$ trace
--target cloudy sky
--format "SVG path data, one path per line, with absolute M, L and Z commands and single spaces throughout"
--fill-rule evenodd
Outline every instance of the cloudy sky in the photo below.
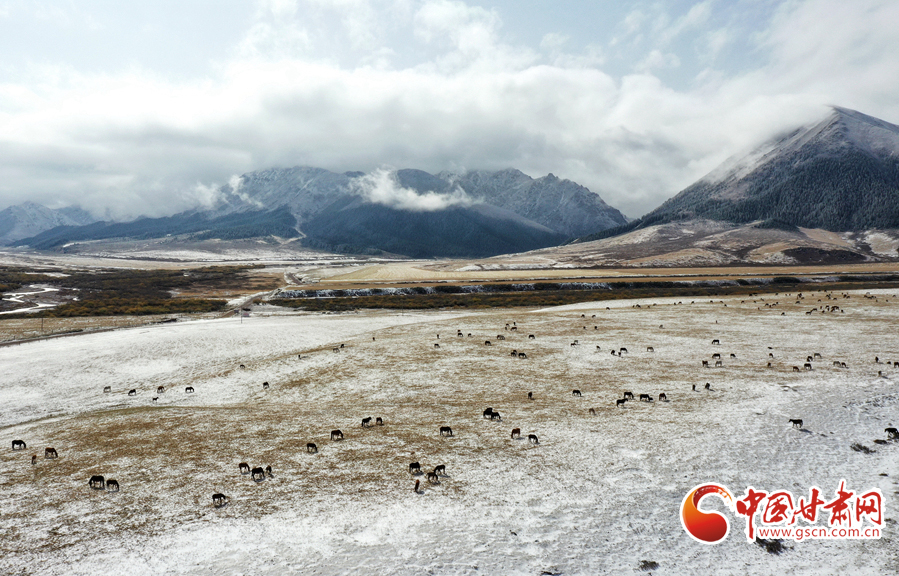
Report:
M 828 105 L 837 103 L 899 124 L 899 3 L 894 0 L 671 0 L 649 1 L 597 0 L 269 0 L 233 2 L 207 0 L 128 3 L 112 0 L 0 0 L 0 208 L 29 199 L 55 208 L 77 203 L 98 215 L 117 218 L 167 215 L 211 200 L 215 188 L 239 173 L 275 166 L 313 165 L 336 171 L 415 167 L 429 171 L 518 168 L 535 177 L 550 173 L 584 184 L 630 216 L 639 217 L 732 155 L 744 151 L 785 130 L 825 117 Z

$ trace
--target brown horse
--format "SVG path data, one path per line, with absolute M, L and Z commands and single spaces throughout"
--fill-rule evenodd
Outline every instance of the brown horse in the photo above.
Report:
M 898 429 L 894 427 L 889 427 L 884 430 L 888 435 L 888 438 L 893 439 L 899 439 L 899 429 Z
M 426 479 L 429 483 L 434 484 L 438 484 L 440 483 L 438 475 L 434 472 L 428 472 L 426 475 Z
M 371 424 L 372 420 L 372 417 L 367 417 L 362 419 L 361 424 L 362 427 L 369 427 L 373 424 Z
M 137 392 L 136 393 L 136 389 L 130 389 L 128 392 L 128 396 L 135 396 Z
M 792 427 L 801 429 L 803 426 L 803 420 L 801 419 L 789 419 L 789 423 L 791 423 Z
M 434 472 L 435 474 L 440 475 L 445 475 L 445 465 L 439 465 L 435 467 Z
M 344 436 L 341 430 L 337 429 L 336 430 L 332 430 L 330 434 L 330 439 L 333 440 L 343 440 Z
M 239 463 L 239 470 L 241 474 L 249 474 L 250 472 L 250 468 L 248 464 L 249 463 L 241 462 L 243 463 Z
M 102 475 L 95 475 L 90 478 L 89 482 L 89 486 L 93 489 L 98 490 L 104 490 L 106 486 L 105 480 Z
M 265 480 L 265 472 L 263 468 L 259 467 L 254 467 L 251 471 L 251 477 L 254 481 L 259 482 Z
M 519 428 L 513 428 L 511 432 L 511 437 L 512 439 L 519 438 L 521 433 Z
M 111 393 L 111 386 L 105 386 L 103 390 L 104 393 Z
M 18 440 L 18 439 L 12 441 L 12 450 L 23 450 L 27 448 L 27 447 L 26 443 L 22 440 Z
M 539 442 L 538 437 L 534 434 L 529 434 L 528 439 L 530 443 L 535 445 L 540 443 Z
M 47 447 L 46 449 L 45 447 L 45 459 L 54 459 L 58 458 L 58 454 L 55 448 L 51 447 Z
M 191 386 L 187 386 L 185 389 L 185 393 L 194 393 L 194 388 Z
M 157 394 L 163 394 L 165 391 L 165 387 L 163 386 L 158 386 L 157 390 Z
M 442 426 L 439 428 L 439 432 L 441 436 L 453 436 L 453 432 L 450 426 Z
M 616 402 L 616 407 L 619 407 L 624 405 L 628 400 L 627 398 L 623 398 L 621 399 L 617 399 Z
M 383 421 L 382 417 L 376 417 L 376 419 L 375 421 L 377 426 L 383 426 Z
M 580 390 L 576 389 L 572 390 L 572 395 L 574 396 L 581 397 L 582 395 Z
M 409 470 L 410 474 L 416 474 L 416 473 L 420 474 L 421 472 L 421 467 L 419 462 L 414 462 L 409 465 Z
M 590 415 L 596 415 L 596 412 L 594 408 L 590 408 L 588 412 L 589 412 Z
M 119 490 L 119 483 L 114 479 L 110 479 L 106 481 L 106 489 L 109 491 L 113 491 L 118 492 Z
M 308 454 L 309 453 L 317 453 L 318 451 L 317 446 L 315 443 L 309 442 L 306 446 Z
M 228 498 L 226 495 L 219 493 L 213 493 L 212 498 L 214 507 L 219 508 L 223 506 L 227 503 Z

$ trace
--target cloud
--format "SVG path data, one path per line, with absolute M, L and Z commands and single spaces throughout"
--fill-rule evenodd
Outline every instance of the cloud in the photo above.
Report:
M 426 212 L 442 210 L 454 206 L 469 206 L 475 203 L 458 185 L 450 193 L 439 193 L 435 191 L 428 191 L 420 193 L 410 188 L 403 187 L 398 183 L 395 169 L 380 168 L 368 174 L 355 178 L 351 182 L 351 190 L 364 198 L 369 202 L 403 210 L 418 212 Z
M 676 88 L 662 79 L 687 67 L 688 52 L 654 46 L 631 61 L 644 61 L 638 73 L 611 74 L 602 62 L 615 63 L 621 54 L 582 47 L 556 33 L 540 31 L 533 47 L 504 38 L 500 12 L 450 0 L 364 2 L 282 1 L 263 4 L 228 52 L 202 76 L 172 77 L 136 67 L 107 72 L 42 62 L 16 75 L 0 75 L 0 207 L 28 200 L 57 205 L 62 201 L 121 218 L 171 214 L 212 200 L 207 188 L 238 173 L 278 166 L 311 165 L 338 171 L 373 171 L 386 164 L 435 172 L 459 166 L 489 170 L 515 167 L 535 177 L 550 172 L 583 184 L 632 217 L 644 214 L 736 152 L 755 146 L 777 133 L 826 115 L 826 104 L 841 104 L 897 123 L 899 108 L 895 78 L 899 77 L 899 4 L 881 0 L 785 2 L 756 35 L 732 26 L 722 38 L 712 32 L 723 29 L 704 8 L 666 21 L 653 12 L 630 14 L 632 33 L 650 35 L 655 26 L 717 47 L 752 41 L 753 52 L 745 69 L 715 69 L 712 61 L 683 87 Z M 394 191 L 383 173 L 370 182 L 390 201 L 425 207 L 448 200 Z M 347 18 L 360 6 L 367 6 L 373 22 L 355 45 Z M 398 47 L 407 43 L 415 47 L 415 58 Z M 318 26 L 334 17 L 333 28 Z M 330 52 L 338 44 L 349 52 Z

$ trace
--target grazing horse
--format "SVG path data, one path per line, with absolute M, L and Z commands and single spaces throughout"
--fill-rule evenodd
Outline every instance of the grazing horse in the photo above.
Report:
M 45 447 L 45 459 L 54 459 L 58 458 L 58 454 L 55 448 L 51 447 L 47 447 L 46 449 Z
M 487 346 L 492 346 L 491 342 L 488 340 L 486 341 L 485 341 L 484 345 Z
M 440 483 L 438 475 L 434 472 L 428 472 L 426 475 L 426 480 L 431 484 L 438 484 Z
M 517 331 L 517 326 L 514 326 L 510 328 L 510 331 Z
M 439 343 L 434 343 L 434 348 L 440 348 L 440 347 Z
M 651 395 L 647 394 L 642 394 L 642 392 L 639 396 L 639 401 L 644 401 L 648 402 L 652 401 Z
M 807 356 L 806 362 L 811 362 L 813 361 L 813 357 L 811 356 Z
M 652 346 L 648 346 L 647 348 L 647 352 L 654 352 L 654 348 Z
M 267 465 L 265 469 L 265 473 L 269 478 L 273 477 L 273 473 L 271 465 Z
M 187 386 L 185 389 L 185 393 L 194 393 L 194 388 L 191 386 Z
M 813 369 L 812 366 L 812 364 L 807 362 L 803 366 L 805 370 L 809 371 Z
M 35 465 L 37 462 L 37 458 L 38 458 L 36 454 L 33 454 L 32 457 L 32 465 Z
M 264 389 L 268 389 L 269 387 L 269 383 L 266 381 L 262 383 L 263 390 Z
M 723 363 L 721 360 L 717 360 L 715 363 L 715 367 L 723 367 Z
M 628 399 L 633 399 L 633 393 L 630 391 L 625 391 L 623 395 L 623 398 Z
M 111 386 L 105 386 L 103 390 L 104 393 L 111 393 Z
M 589 414 L 592 415 L 596 415 L 596 410 L 594 408 L 590 408 L 588 411 Z
M 12 443 L 12 450 L 23 450 L 27 448 L 27 447 L 26 443 L 22 440 L 13 440 Z
M 445 475 L 445 471 L 446 469 L 445 465 L 439 465 L 435 467 L 433 472 L 438 475 Z
M 800 372 L 800 368 L 797 366 L 793 366 L 792 368 L 792 372 Z
M 157 394 L 160 394 L 165 393 L 165 387 L 163 386 L 158 386 L 157 390 Z
M 718 339 L 713 339 L 711 342 L 712 345 L 720 345 L 720 340 Z
M 659 394 L 659 400 L 662 401 L 667 401 L 667 396 L 665 392 Z
M 706 360 L 702 360 L 702 366 L 705 367 L 709 367 L 709 362 Z
M 736 359 L 736 354 L 732 353 L 730 355 L 731 358 Z
M 244 364 L 240 364 L 239 367 L 241 369 L 246 369 L 246 366 Z
M 534 434 L 529 434 L 528 439 L 529 440 L 531 444 L 539 444 L 539 442 L 538 437 Z
M 511 437 L 512 439 L 519 438 L 520 436 L 520 428 L 513 428 L 511 432 Z
M 311 442 L 307 443 L 306 448 L 308 453 L 317 453 L 318 451 L 317 445 L 314 443 Z
M 453 432 L 450 426 L 442 426 L 439 428 L 439 432 L 441 436 L 453 436 Z
M 791 423 L 793 428 L 800 428 L 800 430 L 803 426 L 803 420 L 801 419 L 789 419 L 789 423 Z
M 528 398 L 529 400 L 533 400 L 533 392 L 528 392 Z
M 486 418 L 491 418 L 493 413 L 493 409 L 489 407 L 483 411 L 483 418 L 488 419 Z
M 617 399 L 616 402 L 616 407 L 621 406 L 623 406 L 628 400 L 627 398 L 623 398 L 621 399 Z
M 90 478 L 89 482 L 89 486 L 93 489 L 98 490 L 104 490 L 106 486 L 105 480 L 102 475 L 95 475 Z
M 888 438 L 893 439 L 899 439 L 899 429 L 898 429 L 894 427 L 889 427 L 884 430 L 888 435 Z
M 834 362 L 833 360 L 833 366 L 838 367 L 842 366 L 841 365 L 840 361 L 835 360 Z
M 582 395 L 580 390 L 576 389 L 572 390 L 572 395 L 574 396 L 581 397 Z
M 619 355 L 620 357 L 621 353 L 626 353 L 628 352 L 627 348 L 625 348 L 623 347 L 619 349 Z
M 250 468 L 248 464 L 244 462 L 240 463 L 239 464 L 239 470 L 241 474 L 249 474 L 250 472 Z
M 219 508 L 225 505 L 227 502 L 228 497 L 221 493 L 213 493 L 212 498 L 214 507 Z
M 521 359 L 527 359 L 527 354 L 523 352 L 519 352 L 518 354 L 518 358 Z
M 337 429 L 336 430 L 332 430 L 330 434 L 330 439 L 333 440 L 343 440 L 344 436 L 341 430 Z
M 511 357 L 516 357 L 518 353 L 516 352 L 518 351 L 513 349 L 510 354 Z
M 130 389 L 128 392 L 128 396 L 135 396 L 137 392 L 136 389 Z
M 251 471 L 251 477 L 254 481 L 259 482 L 265 480 L 265 472 L 263 468 L 259 467 L 254 467 Z
M 367 417 L 362 419 L 361 424 L 362 427 L 370 427 L 371 425 L 372 417 Z
M 338 347 L 333 347 L 332 350 L 333 352 L 338 353 L 340 352 L 340 348 Z
M 712 354 L 712 359 L 720 359 L 721 357 L 720 353 L 716 353 Z
M 421 467 L 419 462 L 414 462 L 409 465 L 409 470 L 410 474 L 416 474 L 416 473 L 420 474 L 421 472 Z
M 490 418 L 492 420 L 500 420 L 501 422 L 501 416 L 499 412 L 497 411 L 493 411 Z
M 376 419 L 375 421 L 377 426 L 383 426 L 383 421 L 382 417 L 376 417 Z
M 498 340 L 505 340 L 505 336 L 500 334 L 495 338 Z
M 528 339 L 535 339 L 535 335 L 533 334 L 529 334 L 528 337 Z
M 106 481 L 106 490 L 109 491 L 113 491 L 118 492 L 119 490 L 119 483 L 114 479 L 110 479 Z

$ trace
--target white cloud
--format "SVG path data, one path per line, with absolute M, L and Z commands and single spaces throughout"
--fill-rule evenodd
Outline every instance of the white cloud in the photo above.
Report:
M 135 67 L 121 72 L 98 73 L 54 64 L 35 65 L 19 76 L 0 76 L 0 206 L 23 201 L 79 203 L 99 214 L 110 208 L 117 217 L 170 214 L 209 201 L 211 183 L 227 181 L 232 174 L 275 166 L 310 165 L 336 170 L 373 170 L 385 164 L 437 171 L 460 165 L 480 170 L 516 167 L 536 177 L 550 172 L 586 185 L 632 217 L 645 213 L 737 151 L 757 144 L 779 131 L 824 115 L 826 103 L 844 105 L 894 122 L 899 121 L 899 100 L 895 78 L 899 78 L 899 6 L 895 2 L 815 0 L 784 4 L 762 36 L 748 72 L 708 69 L 687 89 L 674 89 L 656 76 L 687 57 L 659 47 L 646 49 L 641 73 L 614 77 L 599 67 L 606 57 L 601 50 L 581 49 L 559 35 L 545 35 L 542 48 L 514 44 L 502 38 L 500 13 L 457 1 L 437 0 L 420 3 L 369 3 L 377 25 L 354 61 L 321 56 L 322 32 L 310 25 L 309 3 L 267 3 L 235 43 L 236 51 L 199 78 L 170 78 Z M 713 46 L 727 45 L 737 30 L 704 32 L 706 8 L 697 8 L 659 28 L 697 31 L 696 38 Z M 385 26 L 403 30 L 424 56 L 412 62 L 383 42 Z M 350 34 L 341 11 L 354 11 L 355 2 L 314 0 Z M 658 14 L 631 13 L 632 34 L 650 33 Z M 416 206 L 419 200 L 391 190 L 382 174 L 380 188 Z
M 454 206 L 470 206 L 475 202 L 458 186 L 448 193 L 441 193 L 434 191 L 428 191 L 420 193 L 412 189 L 403 187 L 397 182 L 395 169 L 380 168 L 367 174 L 351 180 L 351 190 L 371 203 L 383 205 L 404 210 L 422 212 L 442 210 Z

